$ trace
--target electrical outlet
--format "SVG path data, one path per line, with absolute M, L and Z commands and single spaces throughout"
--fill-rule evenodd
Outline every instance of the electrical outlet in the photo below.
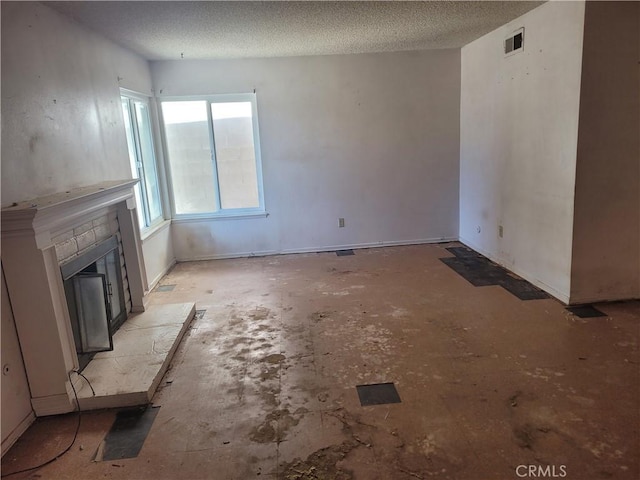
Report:
M 340 228 L 345 227 L 345 219 L 343 218 L 339 218 L 339 226 Z
M 498 234 L 500 238 L 503 238 L 503 227 L 504 226 L 500 225 L 498 227 Z

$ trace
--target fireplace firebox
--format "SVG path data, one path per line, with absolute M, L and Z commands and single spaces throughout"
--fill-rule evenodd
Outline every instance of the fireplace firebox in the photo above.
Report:
M 113 236 L 60 266 L 64 284 L 64 288 L 80 371 L 85 367 L 97 352 L 113 350 L 112 336 L 124 321 L 127 315 L 125 305 L 119 247 L 117 237 Z

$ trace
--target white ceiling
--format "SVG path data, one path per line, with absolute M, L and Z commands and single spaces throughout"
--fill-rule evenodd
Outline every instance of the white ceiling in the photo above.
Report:
M 500 1 L 352 2 L 348 1 L 330 2 L 305 1 L 301 2 L 272 1 L 267 2 L 181 1 L 85 1 L 81 2 L 45 2 L 49 6 L 150 60 L 233 58 L 315 55 L 450 48 L 458 48 L 530 10 L 544 2 L 514 1 Z

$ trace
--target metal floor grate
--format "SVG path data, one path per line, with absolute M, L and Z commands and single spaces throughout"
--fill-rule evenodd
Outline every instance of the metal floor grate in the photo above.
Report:
M 157 287 L 156 291 L 161 292 L 168 292 L 173 291 L 176 285 L 174 284 L 168 284 L 166 285 L 161 285 Z
M 137 457 L 152 426 L 160 407 L 152 406 L 123 410 L 117 413 L 116 418 L 110 430 L 107 434 L 99 451 L 102 455 L 97 454 L 95 460 L 99 461 L 116 460 Z
M 384 383 L 380 384 L 361 385 L 356 386 L 357 392 L 360 400 L 361 406 L 379 405 L 383 404 L 400 403 L 401 400 L 397 391 L 393 383 Z
M 568 307 L 565 309 L 578 317 L 583 318 L 607 317 L 607 315 L 601 311 L 597 309 L 591 305 L 582 305 L 584 306 Z

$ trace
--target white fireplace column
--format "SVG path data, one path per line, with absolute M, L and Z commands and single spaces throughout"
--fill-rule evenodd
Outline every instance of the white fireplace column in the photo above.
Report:
M 144 273 L 133 191 L 137 179 L 104 183 L 14 205 L 2 210 L 2 263 L 31 393 L 33 408 L 37 416 L 65 413 L 75 410 L 75 401 L 68 374 L 79 367 L 60 267 L 52 239 L 60 233 L 86 223 L 115 209 L 120 230 L 133 311 L 144 311 Z

